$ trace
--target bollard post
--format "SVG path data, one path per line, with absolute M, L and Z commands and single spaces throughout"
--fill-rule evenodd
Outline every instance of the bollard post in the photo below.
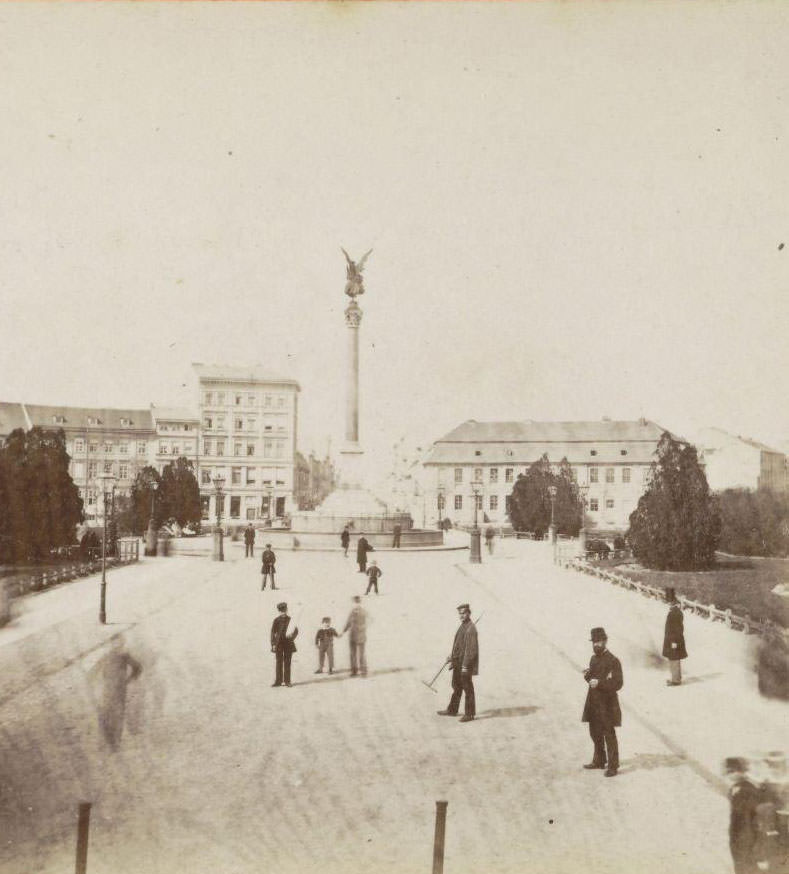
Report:
M 444 847 L 446 816 L 448 801 L 436 801 L 436 811 L 434 845 L 433 864 L 432 874 L 443 874 Z
M 87 860 L 88 838 L 91 804 L 90 802 L 81 802 L 79 805 L 78 830 L 75 874 L 86 874 L 87 868 Z

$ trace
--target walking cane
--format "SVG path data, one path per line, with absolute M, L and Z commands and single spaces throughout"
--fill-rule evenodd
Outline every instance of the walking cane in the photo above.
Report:
M 424 685 L 432 691 L 437 694 L 438 690 L 433 685 L 449 663 L 449 661 L 445 661 L 440 669 L 430 682 L 421 681 Z M 484 612 L 474 622 L 475 627 L 484 615 Z

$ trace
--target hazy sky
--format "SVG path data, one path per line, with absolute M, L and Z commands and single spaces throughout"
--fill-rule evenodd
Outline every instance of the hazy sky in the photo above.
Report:
M 343 438 L 345 342 L 342 244 L 357 258 L 370 247 L 362 330 L 362 442 L 376 451 L 404 434 L 426 444 L 466 419 L 650 418 L 683 434 L 710 424 L 770 442 L 789 440 L 787 267 L 789 256 L 789 9 L 786 3 L 467 3 L 1 4 L 0 14 L 0 281 L 4 315 L 0 337 L 0 400 L 100 405 L 195 404 L 191 362 L 261 365 L 301 380 L 300 446 L 321 451 Z

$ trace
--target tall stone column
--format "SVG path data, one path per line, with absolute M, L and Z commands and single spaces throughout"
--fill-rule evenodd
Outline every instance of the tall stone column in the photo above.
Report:
M 346 414 L 345 433 L 346 449 L 358 449 L 359 443 L 359 330 L 362 318 L 362 311 L 354 299 L 344 311 L 347 330 L 348 342 L 346 396 Z

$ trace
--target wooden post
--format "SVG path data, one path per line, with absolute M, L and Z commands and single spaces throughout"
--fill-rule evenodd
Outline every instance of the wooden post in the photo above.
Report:
M 88 838 L 91 804 L 90 802 L 80 802 L 79 807 L 78 830 L 76 857 L 76 861 L 75 874 L 86 874 L 87 868 L 87 860 Z
M 432 874 L 443 874 L 444 846 L 446 817 L 448 801 L 436 801 L 436 811 L 434 845 L 433 864 Z

